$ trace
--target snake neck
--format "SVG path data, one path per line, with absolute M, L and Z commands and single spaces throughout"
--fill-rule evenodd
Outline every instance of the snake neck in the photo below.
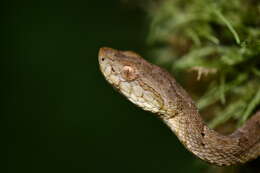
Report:
M 182 144 L 191 152 L 197 156 L 201 159 L 220 166 L 226 166 L 239 163 L 243 163 L 255 158 L 260 154 L 260 112 L 258 113 L 245 123 L 245 125 L 238 129 L 230 135 L 223 135 L 214 130 L 211 129 L 206 125 L 195 107 L 196 106 L 190 106 L 189 109 L 183 109 L 173 116 L 166 114 L 162 117 L 163 120 L 170 128 L 176 135 Z M 187 105 L 183 106 L 187 108 Z
M 167 110 L 160 116 L 163 120 L 170 128 L 176 135 L 182 144 L 191 152 L 197 156 L 201 159 L 220 166 L 247 162 L 247 161 L 256 158 L 260 153 L 260 112 L 259 112 L 245 123 L 243 126 L 230 135 L 223 135 L 214 130 L 210 129 L 204 122 L 198 111 L 198 110 L 193 101 L 186 91 L 176 82 L 174 78 L 170 78 L 172 94 L 167 96 L 164 102 L 166 106 L 163 110 Z

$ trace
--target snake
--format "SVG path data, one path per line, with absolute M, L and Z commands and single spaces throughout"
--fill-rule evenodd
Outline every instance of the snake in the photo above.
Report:
M 260 155 L 260 111 L 256 111 L 242 126 L 236 129 L 233 133 L 226 135 L 220 133 L 208 127 L 201 116 L 195 103 L 189 95 L 181 86 L 169 72 L 158 66 L 150 63 L 138 54 L 132 51 L 123 51 L 107 47 L 103 47 L 99 49 L 98 56 L 99 68 L 106 80 L 118 91 L 122 94 L 130 101 L 144 110 L 152 112 L 166 124 L 177 137 L 184 147 L 200 159 L 212 164 L 219 166 L 227 166 L 244 163 L 256 158 Z

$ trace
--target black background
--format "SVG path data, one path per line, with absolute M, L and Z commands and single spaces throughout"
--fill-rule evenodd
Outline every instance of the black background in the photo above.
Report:
M 98 49 L 102 46 L 108 46 L 119 49 L 130 49 L 145 55 L 145 37 L 147 33 L 147 20 L 144 12 L 140 9 L 128 7 L 121 2 L 116 0 L 90 1 L 76 1 L 47 0 L 43 1 L 5 1 L 3 6 L 4 18 L 1 37 L 4 42 L 1 71 L 3 75 L 1 90 L 3 121 L 7 128 L 3 131 L 7 138 L 2 140 L 8 142 L 6 162 L 2 172 L 8 172 L 12 173 L 23 172 L 29 173 L 88 172 L 93 173 L 100 172 L 146 172 L 153 173 L 193 172 L 200 171 L 200 164 L 179 142 L 172 132 L 159 120 L 150 114 L 141 110 L 126 100 L 108 85 L 99 71 L 97 59 Z

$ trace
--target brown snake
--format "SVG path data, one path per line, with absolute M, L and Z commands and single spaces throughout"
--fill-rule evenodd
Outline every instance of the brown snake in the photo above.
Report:
M 168 72 L 157 66 L 151 64 L 132 51 L 121 51 L 105 47 L 100 49 L 99 54 L 99 59 L 100 69 L 108 82 L 132 102 L 143 109 L 157 114 L 171 129 L 186 148 L 202 160 L 221 166 L 226 166 L 240 163 L 244 163 L 257 157 L 260 155 L 260 111 L 250 118 L 245 124 L 230 135 L 223 135 L 209 128 L 204 122 L 199 114 L 198 110 L 189 95 L 185 91 Z

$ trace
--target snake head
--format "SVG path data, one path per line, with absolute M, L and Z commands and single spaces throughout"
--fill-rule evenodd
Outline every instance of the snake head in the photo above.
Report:
M 108 81 L 110 83 L 114 86 L 119 86 L 120 82 L 125 81 L 129 81 L 127 82 L 133 81 L 138 78 L 138 71 L 136 67 L 137 64 L 134 60 L 136 56 L 139 56 L 133 52 L 127 51 L 120 51 L 110 48 L 104 47 L 100 49 L 99 54 L 99 59 L 100 69 L 103 74 Z
M 173 87 L 171 81 L 173 80 L 168 80 L 168 73 L 157 66 L 151 64 L 145 60 L 139 55 L 131 51 L 121 51 L 110 48 L 104 47 L 99 50 L 99 59 L 100 69 L 107 81 L 115 88 L 132 102 L 138 106 L 146 110 L 156 113 L 162 114 L 167 111 L 169 107 L 175 107 L 172 104 L 174 99 L 176 99 L 176 94 Z M 169 97 L 173 97 L 170 100 Z M 168 108 L 164 107 L 167 106 Z

